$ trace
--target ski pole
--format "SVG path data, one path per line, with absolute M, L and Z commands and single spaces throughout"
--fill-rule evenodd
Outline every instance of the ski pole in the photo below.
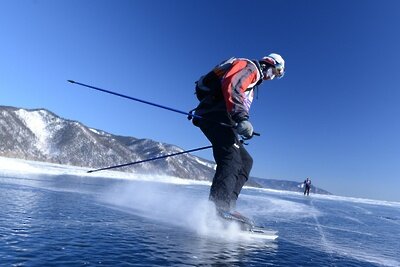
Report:
M 213 147 L 211 146 L 204 146 L 206 147 L 202 147 L 194 149 L 184 151 L 166 155 L 156 157 L 148 159 L 123 164 L 106 167 L 87 171 L 87 173 L 91 173 L 100 171 L 124 167 L 127 166 L 134 165 L 142 163 L 156 160 L 166 158 L 175 156 L 179 155 L 193 152 L 208 149 Z
M 115 92 L 97 87 L 72 80 L 67 80 L 68 82 L 99 91 L 124 98 L 142 103 L 153 106 L 171 111 L 185 115 L 199 119 L 217 123 L 225 127 L 234 128 L 235 128 L 235 125 L 233 125 L 221 122 L 216 121 L 194 114 L 169 107 L 144 100 L 129 96 Z M 258 136 L 260 136 L 260 134 L 255 132 L 254 131 L 253 135 Z

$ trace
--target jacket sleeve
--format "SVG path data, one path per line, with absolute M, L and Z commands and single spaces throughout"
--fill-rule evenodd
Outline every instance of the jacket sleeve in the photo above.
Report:
M 232 65 L 231 69 L 226 73 L 222 79 L 221 84 L 222 91 L 228 113 L 231 115 L 233 120 L 238 122 L 249 119 L 249 113 L 250 103 L 245 103 L 249 101 L 248 100 L 245 94 L 250 85 L 256 83 L 258 79 L 258 70 L 255 65 L 251 63 L 246 60 L 236 60 Z

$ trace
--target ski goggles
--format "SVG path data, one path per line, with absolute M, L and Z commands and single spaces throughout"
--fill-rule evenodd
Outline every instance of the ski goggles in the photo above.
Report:
M 274 73 L 277 78 L 280 79 L 284 76 L 285 72 L 284 66 L 282 66 L 282 65 L 278 63 L 274 65 Z

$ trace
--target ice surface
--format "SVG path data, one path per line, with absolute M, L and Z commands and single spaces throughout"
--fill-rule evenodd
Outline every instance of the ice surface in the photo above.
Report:
M 393 232 L 398 233 L 399 218 L 397 213 L 381 213 L 386 209 L 397 212 L 400 207 L 400 203 L 329 195 L 320 195 L 314 194 L 310 197 L 304 197 L 301 193 L 264 189 L 250 188 L 246 187 L 241 194 L 238 209 L 251 218 L 269 224 L 273 230 L 281 229 L 278 240 L 313 250 L 323 252 L 334 261 L 335 255 L 351 258 L 385 266 L 399 266 L 400 262 L 397 258 L 392 256 L 392 248 L 399 247 L 392 237 Z M 202 182 L 167 176 L 161 176 L 109 171 L 87 174 L 88 169 L 84 168 L 0 157 L 0 176 L 21 177 L 29 177 L 33 174 L 72 175 L 89 179 L 96 177 L 115 179 L 124 179 L 131 182 L 113 186 L 100 196 L 98 200 L 105 205 L 129 213 L 176 225 L 196 232 L 201 236 L 211 237 L 216 239 L 235 240 L 240 238 L 238 228 L 234 225 L 225 229 L 216 217 L 213 207 L 208 201 L 209 182 Z M 304 241 L 304 232 L 308 233 Z

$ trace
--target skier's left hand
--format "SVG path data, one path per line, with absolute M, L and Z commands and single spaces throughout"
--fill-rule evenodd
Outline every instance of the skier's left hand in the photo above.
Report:
M 253 136 L 253 127 L 251 123 L 247 120 L 246 120 L 239 122 L 236 127 L 236 129 L 237 133 L 243 137 L 245 139 L 251 139 Z

